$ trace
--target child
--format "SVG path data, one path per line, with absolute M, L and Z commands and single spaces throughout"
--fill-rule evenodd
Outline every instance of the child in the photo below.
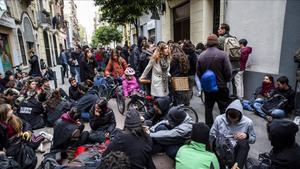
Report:
M 248 58 L 252 51 L 252 48 L 247 46 L 247 42 L 248 43 L 246 39 L 242 39 L 238 41 L 240 42 L 239 43 L 241 48 L 240 50 L 241 54 L 240 61 L 240 69 L 237 74 L 236 74 L 234 78 L 236 90 L 237 90 L 237 96 L 242 99 L 244 96 L 243 76 L 243 74 L 246 68 L 246 65 Z
M 134 78 L 135 73 L 134 69 L 130 67 L 127 67 L 124 73 L 125 73 L 122 77 L 122 87 L 124 96 L 127 97 L 128 97 L 130 93 L 131 94 L 132 91 L 138 91 L 140 89 L 137 81 L 135 77 Z

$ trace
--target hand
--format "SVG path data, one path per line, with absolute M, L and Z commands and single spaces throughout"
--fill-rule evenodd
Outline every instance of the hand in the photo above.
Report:
M 150 134 L 150 130 L 148 126 L 143 126 L 143 129 L 145 133 Z
M 110 135 L 107 131 L 105 134 L 105 138 L 110 138 Z
M 238 132 L 240 133 L 236 133 L 234 136 L 235 139 L 238 140 L 243 140 L 247 138 L 247 134 L 242 132 Z
M 232 167 L 231 169 L 239 169 L 237 161 Z
M 23 133 L 22 136 L 23 139 L 29 141 L 31 137 L 32 133 L 29 131 L 27 131 Z

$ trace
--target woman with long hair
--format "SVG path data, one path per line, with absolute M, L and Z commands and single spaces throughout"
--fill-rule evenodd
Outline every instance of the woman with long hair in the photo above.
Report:
M 151 58 L 148 64 L 140 78 L 140 80 L 141 80 L 145 79 L 150 71 L 152 70 L 151 85 L 151 95 L 157 97 L 163 97 L 168 95 L 169 93 L 168 84 L 170 75 L 169 72 L 170 68 L 171 56 L 170 50 L 167 44 L 165 43 L 160 43 Z
M 111 56 L 105 69 L 105 76 L 111 76 L 115 78 L 121 78 L 123 76 L 124 72 L 127 67 L 127 63 L 126 63 L 125 59 L 123 59 L 117 49 L 112 49 L 111 52 Z
M 96 61 L 92 58 L 93 54 L 90 48 L 86 48 L 84 52 L 84 57 L 80 64 L 80 77 L 82 83 L 88 79 L 92 81 L 94 80 L 95 74 L 95 70 L 97 66 Z
M 170 71 L 171 77 L 188 77 L 188 72 L 190 67 L 189 65 L 189 61 L 183 50 L 181 49 L 179 45 L 173 44 L 175 45 L 171 45 L 171 51 L 172 57 L 170 67 Z M 174 97 L 175 103 L 175 105 L 182 104 L 189 105 L 188 91 L 175 91 L 175 89 L 172 93 Z

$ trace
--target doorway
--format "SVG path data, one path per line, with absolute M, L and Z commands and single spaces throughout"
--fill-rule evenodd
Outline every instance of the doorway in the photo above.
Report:
M 185 39 L 189 40 L 190 38 L 190 3 L 188 2 L 176 8 L 175 7 L 173 11 L 174 21 L 174 41 L 177 42 L 180 40 L 184 40 Z
M 48 34 L 46 31 L 43 31 L 44 42 L 45 46 L 46 57 L 47 61 L 47 65 L 50 67 L 52 67 L 52 65 L 51 56 L 49 43 Z

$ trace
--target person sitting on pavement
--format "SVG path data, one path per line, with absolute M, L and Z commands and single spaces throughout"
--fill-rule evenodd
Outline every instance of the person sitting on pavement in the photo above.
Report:
M 124 72 L 127 67 L 127 64 L 125 60 L 121 57 L 119 52 L 118 52 L 116 48 L 115 50 L 111 50 L 111 56 L 105 69 L 105 76 L 111 76 L 115 78 L 119 78 L 123 76 Z
M 55 123 L 53 130 L 54 131 L 53 136 L 53 143 L 51 147 L 51 150 L 56 150 L 65 151 L 69 148 L 71 148 L 79 146 L 84 144 L 87 143 L 88 138 L 90 134 L 86 131 L 82 131 L 84 130 L 84 125 L 79 122 L 80 117 L 80 113 L 77 108 L 73 108 L 68 112 L 63 114 L 60 119 L 58 119 Z
M 282 76 L 277 79 L 277 86 L 270 94 L 270 98 L 278 96 L 283 96 L 283 100 L 279 102 L 279 106 L 278 108 L 276 104 L 275 110 L 272 106 L 272 110 L 269 115 L 268 113 L 263 111 L 262 107 L 264 104 L 268 104 L 270 103 L 272 99 L 268 100 L 263 103 L 257 103 L 259 102 L 254 103 L 253 107 L 254 107 L 256 113 L 260 116 L 267 119 L 268 120 L 270 120 L 271 117 L 276 118 L 281 118 L 285 117 L 288 113 L 291 113 L 295 106 L 295 93 L 291 86 L 289 85 L 289 81 L 287 77 L 286 76 Z
M 3 93 L 0 94 L 0 105 L 3 104 L 11 104 L 9 105 L 14 106 L 15 103 L 14 103 L 16 99 L 20 92 L 17 90 L 12 88 L 8 88 L 10 89 L 6 89 Z
M 234 156 L 233 163 L 237 162 L 239 168 L 243 168 L 247 158 L 250 147 L 249 144 L 253 144 L 256 140 L 256 135 L 254 130 L 253 121 L 249 118 L 243 115 L 243 108 L 241 102 L 237 99 L 232 102 L 227 108 L 224 114 L 217 116 L 210 131 L 210 142 L 214 149 L 215 149 L 218 143 L 216 143 L 217 138 L 223 136 L 229 139 L 234 149 Z M 224 166 L 227 161 L 220 161 L 221 166 L 225 167 Z M 234 164 L 229 164 L 232 165 Z
M 104 159 L 111 151 L 120 151 L 125 153 L 129 158 L 131 166 L 131 169 L 143 169 L 145 168 L 150 169 L 154 169 L 156 168 L 152 160 L 151 154 L 152 148 L 152 141 L 151 139 L 142 126 L 141 118 L 139 113 L 134 109 L 130 109 L 126 114 L 124 131 L 118 132 L 103 154 Z
M 290 121 L 284 120 L 274 119 L 268 126 L 268 132 L 269 138 L 273 147 L 270 153 L 271 165 L 271 169 L 283 168 L 286 169 L 293 169 L 300 168 L 300 146 L 296 143 L 295 138 L 296 134 L 299 130 L 297 125 Z
M 273 76 L 269 74 L 266 74 L 264 77 L 264 79 L 261 86 L 258 87 L 255 91 L 255 92 L 252 97 L 249 101 L 247 100 L 243 100 L 243 105 L 244 109 L 251 111 L 254 111 L 253 106 L 255 102 L 262 103 L 268 98 L 270 97 L 270 94 L 272 90 L 273 90 L 275 85 L 274 84 Z
M 79 84 L 77 82 L 75 78 L 74 77 L 70 77 L 69 80 L 70 85 L 69 90 L 69 95 L 70 99 L 75 100 L 73 101 L 78 101 L 85 93 L 83 87 Z
M 135 72 L 133 68 L 129 67 L 127 67 L 123 76 L 122 77 L 122 85 L 123 95 L 126 97 L 130 96 L 130 94 L 134 91 L 139 91 L 140 88 L 138 83 L 134 75 L 135 75 Z
M 151 126 L 152 126 L 165 119 L 166 119 L 166 115 L 167 115 L 170 108 L 171 100 L 169 96 L 164 96 L 166 97 L 160 97 L 155 99 L 153 103 L 153 108 L 151 108 L 149 112 L 148 110 L 145 114 L 144 119 L 147 121 L 151 122 Z
M 179 150 L 176 155 L 176 169 L 209 169 L 213 168 L 215 169 L 219 169 L 219 163 L 217 158 L 215 154 L 209 151 L 210 147 L 209 142 L 209 133 L 210 129 L 206 124 L 201 122 L 202 123 L 197 123 L 193 124 L 192 132 L 191 137 L 191 142 L 182 146 Z
M 192 125 L 194 123 L 191 117 L 181 108 L 177 106 L 171 108 L 168 113 L 168 116 L 167 120 L 164 120 L 158 123 L 150 128 L 150 138 L 151 136 L 154 142 L 153 149 L 152 153 L 154 154 L 162 152 L 165 152 L 170 158 L 175 159 L 176 154 L 179 149 L 191 135 Z
M 90 122 L 91 131 L 90 134 L 89 141 L 93 142 L 97 142 L 101 143 L 105 141 L 105 138 L 110 138 L 116 126 L 116 122 L 114 113 L 112 109 L 108 108 L 108 103 L 106 99 L 104 98 L 100 98 L 93 107 L 91 111 Z

